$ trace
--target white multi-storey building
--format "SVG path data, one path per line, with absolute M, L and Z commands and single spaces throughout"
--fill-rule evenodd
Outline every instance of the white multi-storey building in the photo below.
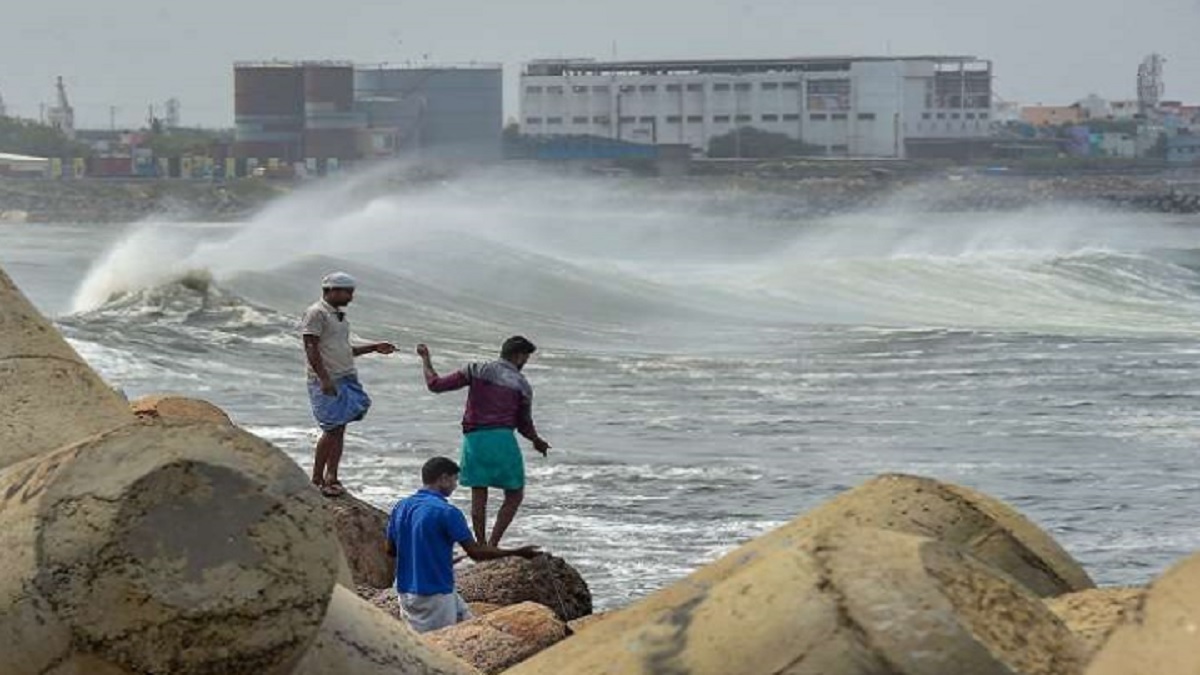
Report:
M 763 60 L 615 62 L 584 60 L 540 60 L 525 65 L 521 80 L 522 130 L 535 136 L 586 135 L 643 143 L 686 144 L 703 153 L 712 138 L 746 127 L 781 133 L 815 146 L 834 156 L 895 157 L 958 154 L 964 146 L 987 139 L 991 133 L 992 63 L 968 56 L 924 56 L 920 57 L 854 57 Z

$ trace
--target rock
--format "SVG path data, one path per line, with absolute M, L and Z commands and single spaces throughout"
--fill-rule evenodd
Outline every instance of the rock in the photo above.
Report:
M 399 598 L 395 590 L 390 588 L 376 591 L 371 597 L 367 598 L 369 603 L 395 619 L 407 624 L 402 612 Z M 366 586 L 358 593 L 362 598 L 362 592 L 366 590 Z
M 147 419 L 198 420 L 233 426 L 232 421 L 225 412 L 218 407 L 206 401 L 170 395 L 152 395 L 137 399 L 130 406 L 133 413 L 140 418 Z
M 470 602 L 468 606 L 473 616 L 478 617 L 487 615 L 502 609 L 504 608 L 500 605 L 482 602 Z
M 393 620 L 348 589 L 339 586 L 335 590 L 327 613 L 315 642 L 292 673 L 298 675 L 469 675 L 478 671 L 446 651 L 424 640 L 404 624 Z
M 586 582 L 578 572 L 561 558 L 545 554 L 531 560 L 514 557 L 474 564 L 458 570 L 456 579 L 459 592 L 468 603 L 484 602 L 505 607 L 525 602 L 535 602 L 553 609 L 561 621 L 568 622 L 592 613 L 592 597 Z
M 763 672 L 801 675 L 1069 675 L 1080 672 L 1084 659 L 1075 638 L 1039 598 L 1004 575 L 951 544 L 908 534 L 847 526 L 818 533 L 801 545 L 762 553 L 734 558 L 743 561 L 717 584 L 696 584 L 689 578 L 595 624 L 590 628 L 508 671 L 512 675 L 631 673 L 687 673 L 691 675 L 756 675 Z
M 371 604 L 399 621 L 407 623 L 403 615 L 399 599 L 394 589 L 378 590 L 363 586 L 358 589 L 357 594 L 365 599 Z M 475 602 L 468 605 L 474 617 L 480 617 L 504 608 L 502 606 L 488 603 Z
M 0 644 L 4 645 L 4 675 L 39 675 L 64 662 L 106 664 L 85 671 L 188 675 L 206 673 L 283 675 L 300 658 L 321 624 L 337 574 L 337 544 L 330 534 L 331 518 L 303 474 L 284 453 L 240 429 L 203 422 L 146 425 L 131 423 L 0 471 L 0 606 Z
M 334 515 L 335 531 L 353 576 L 355 586 L 366 586 L 379 589 L 392 588 L 394 581 L 394 562 L 386 553 L 386 529 L 389 517 L 387 513 L 347 493 L 341 497 L 326 498 L 325 502 Z
M 530 601 L 505 607 L 468 621 L 424 635 L 428 641 L 456 655 L 487 674 L 500 673 L 563 640 L 567 635 L 567 628 L 550 608 Z
M 892 474 L 879 477 L 840 495 L 784 526 L 766 534 L 697 573 L 704 582 L 717 581 L 741 564 L 742 558 L 799 545 L 823 529 L 851 526 L 880 528 L 938 539 L 963 548 L 985 562 L 1008 574 L 1039 596 L 1048 597 L 1094 588 L 1094 584 L 1082 567 L 1045 532 L 1000 501 L 966 488 L 922 477 Z
M 1089 657 L 1096 653 L 1114 630 L 1138 609 L 1145 594 L 1145 588 L 1098 588 L 1061 596 L 1046 601 L 1048 606 L 1079 639 Z
M 1200 640 L 1196 639 L 1200 626 L 1200 554 L 1196 554 L 1173 566 L 1151 584 L 1138 604 L 1127 612 L 1125 619 L 1111 634 L 1086 671 L 1087 675 L 1194 675 L 1200 672 Z
M 594 614 L 577 619 L 568 623 L 568 629 L 573 634 L 577 634 L 588 628 L 593 626 L 608 616 L 608 613 Z

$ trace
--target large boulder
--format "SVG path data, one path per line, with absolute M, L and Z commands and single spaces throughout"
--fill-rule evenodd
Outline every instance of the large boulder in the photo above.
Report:
M 425 641 L 405 625 L 397 622 L 348 589 L 338 586 L 335 590 L 327 613 L 316 640 L 291 675 L 472 675 L 478 671 L 445 650 Z
M 1113 631 L 1137 611 L 1145 595 L 1145 588 L 1098 588 L 1061 596 L 1047 600 L 1047 605 L 1079 639 L 1089 656 L 1094 655 L 1103 645 Z
M 717 581 L 738 568 L 745 558 L 800 545 L 822 530 L 849 526 L 885 529 L 932 538 L 960 547 L 1020 582 L 1037 596 L 1048 597 L 1095 588 L 1094 584 L 1083 568 L 1044 531 L 1002 502 L 964 487 L 916 476 L 892 474 L 879 477 L 840 495 L 784 526 L 762 536 L 697 573 L 697 580 L 706 583 Z
M 127 425 L 0 470 L 0 641 L 5 675 L 40 675 L 66 663 L 89 664 L 87 672 L 195 675 L 211 673 L 270 675 L 286 674 L 318 632 L 337 574 L 337 543 L 330 533 L 331 521 L 319 497 L 288 457 L 262 440 L 236 428 L 199 422 L 140 425 L 131 418 Z
M 532 559 L 512 557 L 479 563 L 462 568 L 457 573 L 457 588 L 467 602 L 483 602 L 504 607 L 525 602 L 535 602 L 553 609 L 561 621 L 569 622 L 592 613 L 592 597 L 586 582 L 579 572 L 562 559 L 548 554 L 544 554 Z
M 1139 604 L 1128 613 L 1124 621 L 1109 637 L 1087 670 L 1087 675 L 1194 675 L 1200 671 L 1200 554 L 1196 554 L 1175 565 L 1152 583 Z
M 563 640 L 567 635 L 567 628 L 550 608 L 532 602 L 527 602 L 496 610 L 462 623 L 424 635 L 428 641 L 454 654 L 489 675 L 502 672 Z
M 394 585 L 394 560 L 386 554 L 386 531 L 389 515 L 378 508 L 347 493 L 339 497 L 325 499 L 327 506 L 333 512 L 335 533 L 340 542 L 356 586 L 365 586 L 378 589 L 387 589 Z
M 845 527 L 816 534 L 806 544 L 749 557 L 718 584 L 706 585 L 684 580 L 645 601 L 610 615 L 583 632 L 513 668 L 510 675 L 685 673 L 692 675 L 756 675 L 763 672 L 814 675 L 1073 675 L 1083 667 L 1082 651 L 1070 631 L 1030 591 L 955 546 L 927 538 L 881 530 Z
M 225 412 L 215 405 L 203 400 L 171 395 L 152 395 L 137 399 L 130 404 L 131 411 L 140 418 L 150 420 L 164 419 L 206 421 L 232 426 L 232 421 Z

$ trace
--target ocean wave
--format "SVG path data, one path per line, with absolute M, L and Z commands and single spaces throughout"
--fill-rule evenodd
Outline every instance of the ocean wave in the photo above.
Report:
M 316 296 L 315 280 L 334 267 L 352 271 L 364 281 L 354 315 L 366 326 L 480 340 L 511 331 L 530 332 L 581 343 L 639 342 L 664 350 L 673 343 L 737 344 L 739 331 L 799 324 L 1072 333 L 1194 333 L 1200 284 L 1200 264 L 1192 229 L 1163 218 L 1062 209 L 1000 214 L 919 214 L 887 210 L 788 223 L 756 221 L 751 198 L 744 214 L 704 212 L 705 196 L 695 195 L 695 206 L 676 193 L 669 198 L 582 182 L 553 179 L 553 189 L 527 178 L 509 180 L 489 175 L 368 199 L 352 191 L 299 193 L 238 227 L 219 229 L 143 223 L 97 261 L 76 294 L 76 313 L 87 313 L 182 281 L 180 270 L 195 270 L 277 312 L 297 313 Z M 272 323 L 243 302 L 241 323 Z M 141 318 L 159 320 L 153 300 L 140 298 Z

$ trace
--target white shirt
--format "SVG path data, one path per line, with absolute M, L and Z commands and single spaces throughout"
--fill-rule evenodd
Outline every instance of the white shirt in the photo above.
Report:
M 300 333 L 305 336 L 311 335 L 319 338 L 319 351 L 328 374 L 335 379 L 356 373 L 351 338 L 350 324 L 344 313 L 322 299 L 307 309 L 300 323 Z M 306 358 L 307 371 L 310 379 L 317 379 L 316 375 Z

